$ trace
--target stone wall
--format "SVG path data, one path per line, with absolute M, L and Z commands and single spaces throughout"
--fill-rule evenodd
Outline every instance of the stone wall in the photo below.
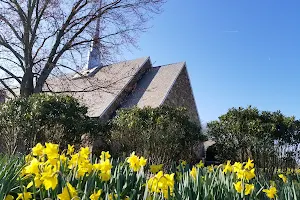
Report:
M 197 109 L 192 90 L 189 78 L 186 67 L 185 65 L 176 80 L 168 95 L 163 103 L 163 105 L 165 105 L 175 107 L 185 107 L 192 121 L 201 126 L 200 121 Z
M 194 98 L 193 93 L 188 74 L 188 73 L 185 65 L 176 80 L 168 95 L 163 103 L 163 105 L 165 105 L 175 107 L 185 107 L 191 120 L 200 126 L 201 126 L 200 119 L 197 110 L 196 104 Z M 198 141 L 192 148 L 196 160 L 204 160 L 205 158 L 205 153 L 204 144 L 202 141 Z

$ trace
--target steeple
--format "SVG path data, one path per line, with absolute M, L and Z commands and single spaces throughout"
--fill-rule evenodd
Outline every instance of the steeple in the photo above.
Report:
M 92 43 L 90 53 L 89 51 L 87 67 L 88 70 L 92 69 L 96 67 L 100 67 L 101 65 L 101 60 L 100 43 L 100 24 L 101 20 L 100 17 L 99 17 L 96 22 L 96 28 Z M 102 0 L 99 0 L 99 9 L 101 9 L 102 5 Z

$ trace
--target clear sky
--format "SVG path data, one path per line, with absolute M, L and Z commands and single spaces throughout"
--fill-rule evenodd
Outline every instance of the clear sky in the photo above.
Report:
M 186 61 L 200 117 L 203 123 L 216 119 L 232 107 L 253 105 L 261 110 L 275 111 L 280 109 L 284 115 L 300 117 L 300 0 L 190 0 L 186 1 L 180 0 L 169 0 L 164 7 L 164 12 L 154 18 L 151 23 L 153 27 L 148 32 L 143 34 L 139 41 L 139 49 L 128 52 L 124 55 L 126 59 L 130 59 L 149 55 L 154 65 L 160 65 L 182 61 Z

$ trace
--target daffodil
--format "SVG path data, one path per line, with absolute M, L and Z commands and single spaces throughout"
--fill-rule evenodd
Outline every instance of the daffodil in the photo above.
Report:
M 62 193 L 57 195 L 58 199 L 63 200 L 67 200 L 76 199 L 76 198 L 78 194 L 75 188 L 69 183 L 66 184 L 68 185 L 64 187 Z
M 65 164 L 68 158 L 67 158 L 65 154 L 61 154 L 59 157 L 60 162 L 63 164 Z M 60 164 L 60 163 L 59 162 L 59 164 Z
M 35 156 L 42 156 L 43 155 L 44 147 L 41 143 L 37 143 L 35 147 L 32 148 L 32 155 Z
M 50 165 L 49 165 L 44 168 L 44 172 L 41 173 L 41 177 L 40 180 L 43 181 L 43 185 L 44 185 L 46 190 L 49 190 L 50 188 L 54 190 L 56 187 L 58 183 L 58 175 L 54 168 Z
M 109 181 L 111 177 L 111 170 L 107 170 L 109 171 L 102 171 L 99 175 L 102 181 Z
M 147 158 L 146 160 L 142 155 L 142 158 L 141 156 L 139 160 L 139 164 L 142 168 L 143 167 L 146 165 L 147 161 Z
M 30 192 L 24 192 L 22 193 L 18 193 L 18 198 L 17 196 L 16 200 L 30 200 L 32 197 L 32 193 Z
M 190 172 L 190 175 L 194 178 L 192 179 L 196 179 L 197 175 L 197 170 L 194 166 Z
M 147 181 L 147 185 L 150 191 L 156 193 L 162 193 L 166 199 L 169 197 L 169 192 L 171 196 L 173 195 L 174 185 L 174 173 L 172 174 L 165 174 L 161 171 L 159 171 L 155 176 L 151 178 Z
M 277 175 L 279 176 L 279 179 L 280 177 L 285 184 L 287 181 L 287 177 L 285 175 L 281 174 Z
M 107 152 L 103 151 L 102 150 L 100 157 L 101 160 L 105 160 L 110 158 L 111 156 L 107 150 Z
M 232 172 L 232 167 L 230 163 L 232 161 L 227 161 L 227 163 L 224 168 L 223 171 L 223 173 L 227 174 L 225 173 L 229 172 Z
M 205 167 L 204 166 L 204 164 L 202 160 L 200 160 L 200 161 L 197 165 L 196 163 L 196 167 L 201 168 Z
M 237 171 L 242 170 L 243 166 L 243 164 L 239 162 L 235 162 L 233 165 L 233 171 L 235 172 L 239 172 Z
M 213 172 L 214 171 L 214 167 L 215 166 L 211 165 L 207 167 L 208 172 Z
M 247 181 L 248 179 L 248 181 L 252 179 L 256 176 L 255 173 L 255 168 L 251 169 L 250 171 L 246 171 L 245 177 Z
M 82 177 L 86 174 L 87 174 L 91 173 L 93 169 L 93 165 L 91 164 L 89 160 L 84 160 L 82 161 L 78 164 L 77 175 L 76 177 L 78 178 Z
M 88 159 L 90 154 L 90 150 L 89 147 L 82 147 L 79 152 L 80 157 L 85 158 L 83 159 Z
M 25 167 L 25 173 L 28 174 L 34 174 L 38 175 L 40 172 L 40 165 L 43 163 L 39 162 L 36 158 L 33 158 L 28 166 Z
M 127 163 L 128 162 L 130 166 L 130 168 L 134 171 L 138 171 L 140 169 L 139 160 L 138 156 L 135 155 L 135 152 L 133 152 L 128 159 Z
M 27 190 L 28 189 L 34 185 L 35 188 L 40 188 L 40 187 L 42 184 L 41 175 L 35 175 L 34 180 L 35 181 L 31 181 L 27 186 Z
M 128 162 L 131 169 L 136 172 L 140 170 L 140 168 L 146 165 L 147 159 L 146 159 L 143 157 L 140 158 L 134 154 L 136 153 L 134 151 L 130 156 L 127 161 Z
M 254 166 L 253 159 L 252 161 L 249 157 L 248 160 L 244 167 L 245 169 L 249 170 L 253 168 Z
M 239 193 L 241 193 L 243 190 L 242 181 L 237 181 L 239 182 L 234 183 L 235 190 Z
M 100 170 L 103 171 L 107 171 L 112 169 L 112 165 L 110 161 L 111 160 L 106 159 L 105 161 L 101 160 L 100 163 Z
M 268 189 L 263 189 L 263 192 L 266 193 L 267 197 L 271 199 L 274 199 L 275 198 L 277 193 L 277 189 L 273 186 L 272 186 Z
M 67 155 L 72 155 L 74 152 L 74 145 L 72 145 L 68 144 Z
M 94 191 L 94 193 L 90 195 L 89 199 L 90 197 L 90 200 L 98 200 L 100 197 L 102 193 L 102 190 L 101 189 L 97 191 Z
M 44 148 L 43 152 L 48 156 L 48 160 L 50 158 L 58 158 L 59 156 L 58 152 L 59 150 L 59 146 L 57 144 L 49 143 L 45 143 L 46 148 Z
M 112 194 L 112 193 L 108 195 L 108 200 L 113 200 L 118 198 L 118 195 L 116 194 Z
M 245 187 L 245 195 L 249 195 L 254 189 L 254 184 L 246 184 Z
M 185 160 L 181 160 L 181 164 L 182 166 L 186 166 L 187 162 Z
M 7 195 L 5 198 L 5 200 L 13 200 L 15 198 L 11 195 Z

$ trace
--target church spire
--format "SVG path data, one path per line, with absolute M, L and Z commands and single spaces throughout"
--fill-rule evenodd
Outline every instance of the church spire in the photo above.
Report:
M 92 43 L 90 53 L 89 51 L 88 59 L 87 68 L 90 69 L 101 66 L 101 60 L 100 43 L 100 27 L 101 17 L 99 17 L 96 22 L 96 28 Z M 102 0 L 99 0 L 99 9 L 101 9 L 102 5 Z

